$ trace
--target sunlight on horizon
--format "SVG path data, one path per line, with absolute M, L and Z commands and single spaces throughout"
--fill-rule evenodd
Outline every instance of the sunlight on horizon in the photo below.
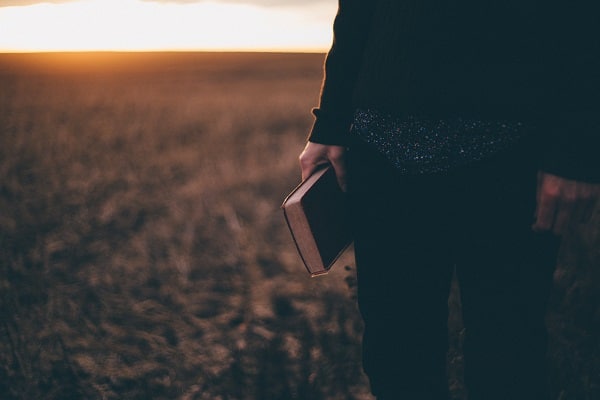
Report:
M 324 51 L 331 44 L 331 22 L 335 12 L 336 2 L 326 5 L 306 6 L 294 8 L 261 7 L 241 4 L 201 3 L 161 3 L 136 0 L 80 0 L 73 2 L 56 4 L 46 3 L 27 6 L 0 7 L 0 52 L 73 51 L 102 51 L 224 50 L 277 51 Z

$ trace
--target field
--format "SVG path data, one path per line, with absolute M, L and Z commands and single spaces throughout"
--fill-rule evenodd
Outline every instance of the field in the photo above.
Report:
M 368 384 L 360 369 L 361 320 L 354 302 L 354 269 L 351 250 L 327 277 L 309 278 L 298 258 L 278 208 L 284 195 L 300 180 L 297 160 L 312 120 L 309 110 L 317 103 L 323 54 L 146 53 L 124 54 L 92 54 L 0 55 L 0 398 L 5 399 L 175 399 L 238 400 L 254 399 L 369 400 Z M 551 334 L 550 363 L 553 397 L 557 400 L 600 400 L 600 214 L 596 212 L 594 223 L 571 234 L 563 247 L 548 319 Z M 451 298 L 449 373 L 453 395 L 463 399 L 459 306 L 455 289 Z

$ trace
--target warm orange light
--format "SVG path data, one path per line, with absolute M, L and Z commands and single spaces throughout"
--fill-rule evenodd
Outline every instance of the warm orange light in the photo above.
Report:
M 296 9 L 264 8 L 249 5 L 205 2 L 191 3 L 164 3 L 135 0 L 81 0 L 72 2 L 57 4 L 46 3 L 20 7 L 0 7 L 0 51 L 111 50 L 325 50 L 330 44 L 331 21 L 335 5 L 307 7 L 300 12 Z

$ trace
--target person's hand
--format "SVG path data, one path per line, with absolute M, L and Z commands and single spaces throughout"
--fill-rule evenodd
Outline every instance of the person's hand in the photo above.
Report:
M 302 180 L 304 180 L 310 176 L 319 166 L 326 164 L 330 164 L 333 166 L 340 188 L 345 192 L 347 187 L 346 180 L 346 171 L 345 156 L 346 148 L 342 146 L 332 145 L 326 145 L 312 142 L 308 142 L 299 157 L 300 164 L 302 172 Z
M 595 184 L 571 180 L 540 171 L 538 175 L 537 204 L 534 223 L 532 229 L 538 232 L 550 231 L 557 235 L 565 234 L 575 224 L 588 222 L 591 218 L 597 202 L 600 198 L 600 184 Z

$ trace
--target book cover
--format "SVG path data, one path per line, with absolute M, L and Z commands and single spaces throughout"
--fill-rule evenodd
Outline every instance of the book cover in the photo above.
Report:
M 345 195 L 338 185 L 333 167 L 327 166 L 318 170 L 298 186 L 287 196 L 282 205 L 284 216 L 297 248 L 306 268 L 312 277 L 327 273 L 337 259 L 352 242 L 351 232 L 347 216 L 347 204 Z

